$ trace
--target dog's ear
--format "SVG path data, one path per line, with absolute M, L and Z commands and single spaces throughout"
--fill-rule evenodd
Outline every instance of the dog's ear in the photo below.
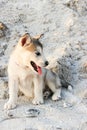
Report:
M 37 35 L 33 38 L 39 40 L 44 34 L 39 34 L 41 35 Z
M 22 47 L 30 44 L 31 40 L 31 36 L 27 33 L 23 35 L 20 40 L 20 43 Z

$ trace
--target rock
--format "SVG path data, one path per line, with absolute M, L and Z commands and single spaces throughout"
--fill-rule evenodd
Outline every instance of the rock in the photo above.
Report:
M 82 14 L 86 15 L 87 8 L 86 4 L 87 6 L 87 1 L 85 0 L 84 1 L 78 0 L 72 0 L 68 1 L 65 5 L 69 8 L 79 13 L 79 15 L 84 15 Z
M 7 77 L 3 77 L 1 78 L 0 79 L 0 99 L 4 99 L 8 98 L 8 78 Z
M 0 57 L 4 55 L 4 50 L 2 49 L 0 49 Z
M 30 109 L 26 111 L 26 117 L 34 118 L 39 116 L 40 112 L 39 110 L 35 109 Z
M 84 122 L 79 129 L 80 130 L 86 130 L 87 128 L 87 122 Z
M 6 32 L 8 29 L 8 28 L 4 23 L 0 22 L 0 38 L 1 38 L 6 36 Z
M 8 29 L 6 25 L 4 23 L 0 22 L 0 30 L 4 30 Z
M 7 62 L 8 62 L 6 57 L 4 57 L 0 59 L 1 64 L 0 65 L 0 77 L 6 77 L 7 75 Z

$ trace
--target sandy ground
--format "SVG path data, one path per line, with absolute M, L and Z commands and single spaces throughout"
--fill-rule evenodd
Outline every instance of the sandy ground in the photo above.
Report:
M 86 46 L 87 38 L 87 20 L 84 1 L 78 0 L 71 0 L 71 2 L 68 0 L 24 0 L 0 0 L 0 22 L 3 22 L 9 29 L 4 28 L 3 31 L 0 27 L 0 129 L 3 130 L 87 130 L 87 74 L 82 73 L 79 68 L 83 63 L 84 64 L 87 59 L 87 44 Z M 36 106 L 31 104 L 31 102 L 27 101 L 24 97 L 20 97 L 19 99 L 17 108 L 6 112 L 3 109 L 4 104 L 9 99 L 3 99 L 7 97 L 6 95 L 8 92 L 7 84 L 4 83 L 8 81 L 6 71 L 8 59 L 13 47 L 17 42 L 20 36 L 26 32 L 29 32 L 33 36 L 37 34 L 44 33 L 44 37 L 40 41 L 44 43 L 44 51 L 46 56 L 50 63 L 49 68 L 55 68 L 57 64 L 57 59 L 59 59 L 66 55 L 66 59 L 67 65 L 62 67 L 69 68 L 64 71 L 65 75 L 65 78 L 70 80 L 73 85 L 75 85 L 72 91 L 66 90 L 62 90 L 62 100 L 55 102 L 54 103 L 51 99 L 45 100 L 45 104 Z M 69 74 L 67 77 L 68 69 L 73 70 L 73 78 Z M 87 72 L 87 64 L 85 64 L 85 72 Z M 71 68 L 68 67 L 72 64 Z M 69 58 L 73 58 L 73 60 Z M 69 2 L 69 4 L 66 3 Z
M 41 105 L 33 105 L 24 97 L 20 97 L 18 101 L 18 104 L 17 108 L 13 109 L 14 110 L 4 111 L 3 109 L 4 103 L 8 100 L 0 100 L 0 129 L 3 130 L 86 130 L 87 128 L 87 99 L 81 100 L 72 95 L 71 92 L 67 92 L 65 89 L 63 92 L 64 93 L 66 97 L 63 97 L 62 100 L 58 101 L 55 102 L 50 99 L 49 100 L 45 100 L 45 104 Z M 70 98 L 70 100 L 67 100 L 67 98 Z
M 73 105 L 69 105 L 71 104 L 66 105 L 64 100 L 58 102 L 54 102 L 50 100 L 45 101 L 45 104 L 36 106 L 31 104 L 32 103 L 26 102 L 20 102 L 20 103 L 16 109 L 8 111 L 9 112 L 3 111 L 3 106 L 6 101 L 2 100 L 0 102 L 0 129 L 3 130 L 86 130 L 87 128 L 87 104 L 85 107 L 84 103 L 81 103 L 77 105 L 71 106 Z M 27 111 L 32 109 L 37 110 L 30 113 L 28 112 L 30 111 Z

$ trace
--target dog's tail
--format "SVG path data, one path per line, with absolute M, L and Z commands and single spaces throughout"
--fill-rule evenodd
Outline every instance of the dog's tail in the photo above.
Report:
M 70 91 L 74 90 L 73 89 L 73 85 L 67 82 L 68 81 L 61 80 L 61 83 L 62 87 L 68 89 Z

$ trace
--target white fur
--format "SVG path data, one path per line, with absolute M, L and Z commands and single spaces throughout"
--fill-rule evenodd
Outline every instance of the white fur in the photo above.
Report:
M 61 90 L 60 87 L 61 86 L 59 78 L 54 74 L 50 70 L 42 69 L 42 75 L 39 75 L 33 68 L 30 63 L 31 60 L 35 62 L 35 63 L 43 68 L 44 66 L 45 61 L 46 61 L 42 50 L 41 47 L 37 46 L 37 50 L 41 53 L 41 56 L 37 57 L 35 56 L 35 52 L 30 52 L 28 49 L 28 51 L 18 44 L 12 54 L 9 61 L 8 67 L 9 85 L 9 99 L 7 103 L 5 104 L 4 108 L 7 109 L 11 109 L 15 107 L 16 107 L 17 103 L 18 93 L 19 88 L 24 94 L 26 96 L 29 98 L 33 98 L 32 103 L 35 104 L 40 104 L 44 103 L 43 98 L 43 87 L 44 89 L 45 85 L 48 85 L 49 87 L 52 91 L 54 93 L 52 97 L 52 100 L 58 100 L 60 97 Z

